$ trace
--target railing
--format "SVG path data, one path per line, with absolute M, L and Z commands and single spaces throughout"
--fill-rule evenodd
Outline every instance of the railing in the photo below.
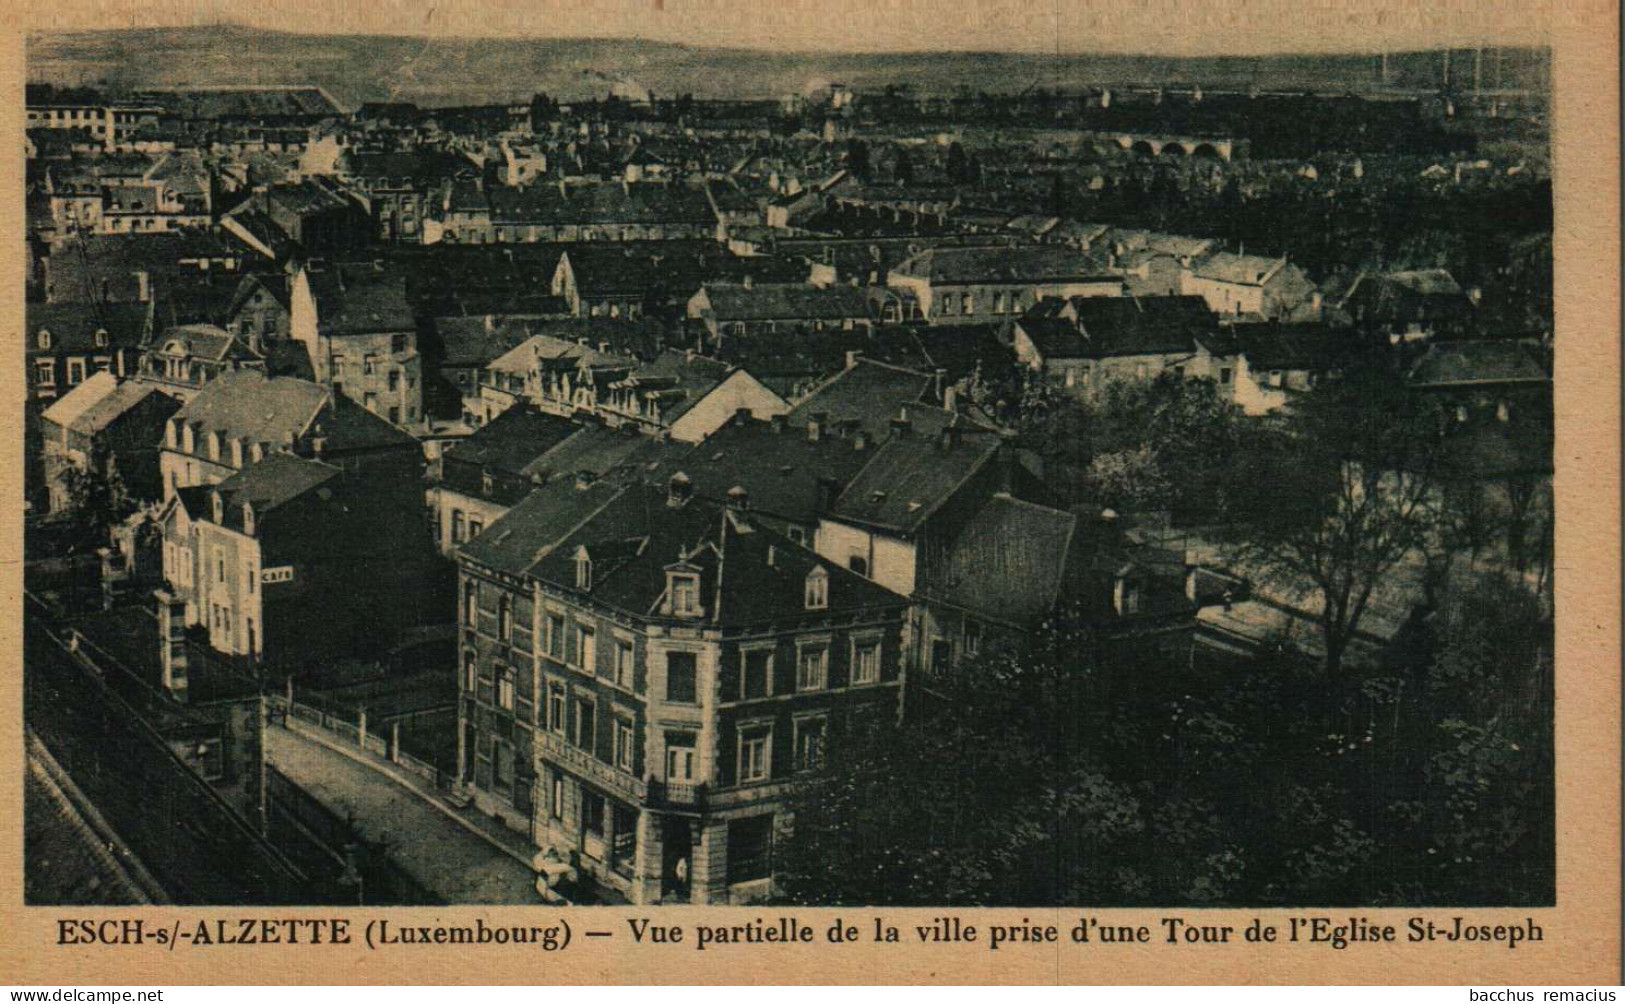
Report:
M 700 811 L 704 809 L 707 793 L 707 785 L 703 783 L 675 783 L 651 778 L 648 782 L 649 802 L 673 808 Z
M 311 727 L 319 729 L 344 742 L 390 763 L 401 767 L 437 787 L 441 784 L 442 773 L 436 766 L 411 755 L 380 732 L 368 731 L 363 733 L 358 724 L 353 724 L 329 712 L 277 695 L 266 695 L 268 712 L 274 717 L 280 715 L 285 721 L 292 719 Z
M 591 752 L 570 745 L 562 738 L 550 733 L 539 732 L 537 741 L 543 752 L 556 763 L 573 771 L 584 779 L 631 800 L 642 801 L 648 797 L 649 791 L 647 783 L 597 759 Z

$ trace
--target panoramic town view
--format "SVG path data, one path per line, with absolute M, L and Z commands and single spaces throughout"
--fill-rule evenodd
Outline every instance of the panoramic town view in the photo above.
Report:
M 1552 261 L 1548 51 L 1508 47 L 1227 59 L 947 54 L 821 56 L 607 41 L 423 40 L 283 34 L 222 27 L 34 36 L 26 99 L 26 897 L 31 904 L 723 904 L 1055 906 L 1544 905 L 1554 893 Z

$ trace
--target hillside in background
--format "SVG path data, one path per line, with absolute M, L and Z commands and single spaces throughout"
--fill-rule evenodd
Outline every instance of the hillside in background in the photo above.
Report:
M 1145 56 L 928 53 L 874 54 L 783 53 L 610 39 L 430 39 L 403 37 L 306 35 L 224 26 L 35 34 L 28 42 L 28 80 L 63 85 L 102 85 L 126 89 L 305 84 L 321 86 L 346 108 L 368 101 L 410 101 L 426 106 L 487 103 L 527 99 L 538 91 L 574 99 L 604 94 L 608 79 L 633 78 L 659 97 L 686 92 L 702 98 L 776 97 L 801 91 L 814 81 L 837 80 L 860 90 L 906 85 L 921 93 L 950 94 L 963 90 L 1010 91 L 1030 86 L 1072 88 L 1103 84 L 1199 84 L 1208 89 L 1270 89 L 1365 92 L 1378 88 L 1378 57 L 1369 55 L 1172 58 Z M 1549 55 L 1542 49 L 1483 50 L 1480 79 L 1485 88 L 1545 89 Z M 1445 57 L 1440 51 L 1389 55 L 1388 86 L 1430 90 L 1440 84 Z M 1471 50 L 1453 53 L 1453 78 L 1469 87 L 1475 58 Z

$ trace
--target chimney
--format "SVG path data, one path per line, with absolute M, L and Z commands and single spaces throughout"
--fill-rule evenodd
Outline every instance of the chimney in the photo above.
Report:
M 807 438 L 809 442 L 817 442 L 821 439 L 824 428 L 827 422 L 827 413 L 817 412 L 811 415 L 807 428 Z
M 957 423 L 957 416 L 954 416 L 942 430 L 939 436 L 939 449 L 944 452 L 950 451 L 961 443 L 961 431 Z
M 1199 568 L 1192 566 L 1186 569 L 1185 582 L 1185 591 L 1187 599 L 1194 604 L 1198 598 L 1198 576 Z
M 845 369 L 850 370 L 856 367 L 861 356 L 861 350 L 847 350 L 845 358 Z
M 496 325 L 495 315 L 487 313 L 484 318 L 484 328 L 487 333 L 495 333 Z
M 853 440 L 855 451 L 861 452 L 865 450 L 868 444 L 866 431 L 859 426 L 855 432 Z
M 151 279 L 150 274 L 147 270 L 143 269 L 134 272 L 138 288 L 138 301 L 145 303 L 151 300 Z
M 900 409 L 898 416 L 891 420 L 891 427 L 894 435 L 900 437 L 908 435 L 911 429 L 911 424 L 906 405 Z
M 774 567 L 776 564 L 776 548 L 774 545 L 770 544 L 767 551 L 766 562 L 769 567 Z
M 731 510 L 743 512 L 749 508 L 749 496 L 747 490 L 741 486 L 737 485 L 727 491 L 727 507 Z
M 753 289 L 753 278 L 751 274 L 746 273 L 743 278 L 743 287 L 748 290 Z
M 771 416 L 770 421 L 770 426 L 773 433 L 777 434 L 781 434 L 785 431 L 786 425 L 786 416 L 782 413 Z
M 315 436 L 310 441 L 310 445 L 314 458 L 318 460 L 322 459 L 325 447 L 325 436 Z
M 585 469 L 577 471 L 576 478 L 576 486 L 577 490 L 585 490 L 591 487 L 596 481 L 596 476 L 595 472 Z
M 684 473 L 680 471 L 672 474 L 668 482 L 668 492 L 667 505 L 673 507 L 680 507 L 687 504 L 691 500 L 693 493 L 693 487 L 691 479 Z

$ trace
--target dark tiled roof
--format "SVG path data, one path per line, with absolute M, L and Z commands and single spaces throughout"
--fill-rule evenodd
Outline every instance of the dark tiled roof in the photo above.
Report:
M 1251 369 L 1257 371 L 1280 370 L 1323 371 L 1335 368 L 1348 357 L 1355 347 L 1350 333 L 1337 331 L 1321 324 L 1259 324 L 1236 326 L 1232 332 Z
M 503 412 L 468 438 L 450 447 L 446 454 L 446 459 L 512 474 L 521 474 L 530 465 L 580 429 L 569 419 L 541 412 L 523 405 L 516 405 Z
M 777 320 L 829 320 L 860 319 L 869 317 L 867 294 L 863 289 L 847 285 L 817 286 L 810 284 L 775 284 L 745 286 L 733 284 L 706 284 L 704 290 L 714 315 L 720 321 Z
M 868 525 L 905 535 L 914 532 L 960 487 L 987 464 L 994 462 L 1002 441 L 998 435 L 979 431 L 960 435 L 946 442 L 942 436 L 927 438 L 914 433 L 892 436 L 877 448 L 872 457 L 834 502 L 832 513 L 838 519 Z
M 342 474 L 340 469 L 324 463 L 286 453 L 270 453 L 261 461 L 245 468 L 215 486 L 222 498 L 226 525 L 240 528 L 242 524 L 242 505 L 251 504 L 257 517 L 262 517 L 290 501 Z
M 973 516 L 954 541 L 944 565 L 938 597 L 958 607 L 1001 622 L 1025 626 L 1046 615 L 1060 599 L 1070 563 L 1076 559 L 1070 548 L 1078 518 L 1075 514 L 996 494 Z
M 900 264 L 895 271 L 900 274 L 929 280 L 934 283 L 951 285 L 977 283 L 1050 282 L 1073 280 L 1101 280 L 1117 278 L 1101 255 L 1082 252 L 1060 246 L 1023 246 L 1007 248 L 956 248 L 944 247 L 929 249 Z
M 47 304 L 29 303 L 26 307 L 29 352 L 38 350 L 38 333 L 43 330 L 50 332 L 50 352 L 90 352 L 96 350 L 96 331 L 106 330 L 109 348 L 133 348 L 139 345 L 147 326 L 149 305 L 144 303 L 119 303 L 113 304 L 67 303 Z
M 911 419 L 922 432 L 935 432 L 945 425 L 949 417 L 934 400 L 936 376 L 860 358 L 853 367 L 842 371 L 797 403 L 788 416 L 789 423 L 805 427 L 814 415 L 823 414 L 830 426 L 860 425 L 875 439 L 889 434 L 891 420 L 906 408 Z
M 805 427 L 759 420 L 729 422 L 675 463 L 691 478 L 697 493 L 718 503 L 726 502 L 730 490 L 740 486 L 748 492 L 750 509 L 798 523 L 815 524 L 827 499 L 822 498 L 824 482 L 840 491 L 870 459 L 876 447 L 872 442 L 859 451 L 854 440 L 828 435 L 811 442 Z
M 1547 383 L 1550 377 L 1528 349 L 1518 342 L 1496 341 L 1458 341 L 1438 343 L 1431 346 L 1413 366 L 1410 372 L 1410 382 L 1419 387 L 1442 387 L 1489 383 Z
M 513 575 L 525 575 L 544 554 L 583 521 L 622 492 L 625 487 L 604 480 L 579 488 L 574 482 L 561 479 L 538 488 L 488 527 L 485 531 L 460 549 L 459 554 L 479 564 Z
M 407 300 L 405 280 L 401 277 L 345 267 L 311 274 L 311 289 L 317 300 L 319 328 L 322 334 L 332 336 L 415 330 L 415 321 Z

